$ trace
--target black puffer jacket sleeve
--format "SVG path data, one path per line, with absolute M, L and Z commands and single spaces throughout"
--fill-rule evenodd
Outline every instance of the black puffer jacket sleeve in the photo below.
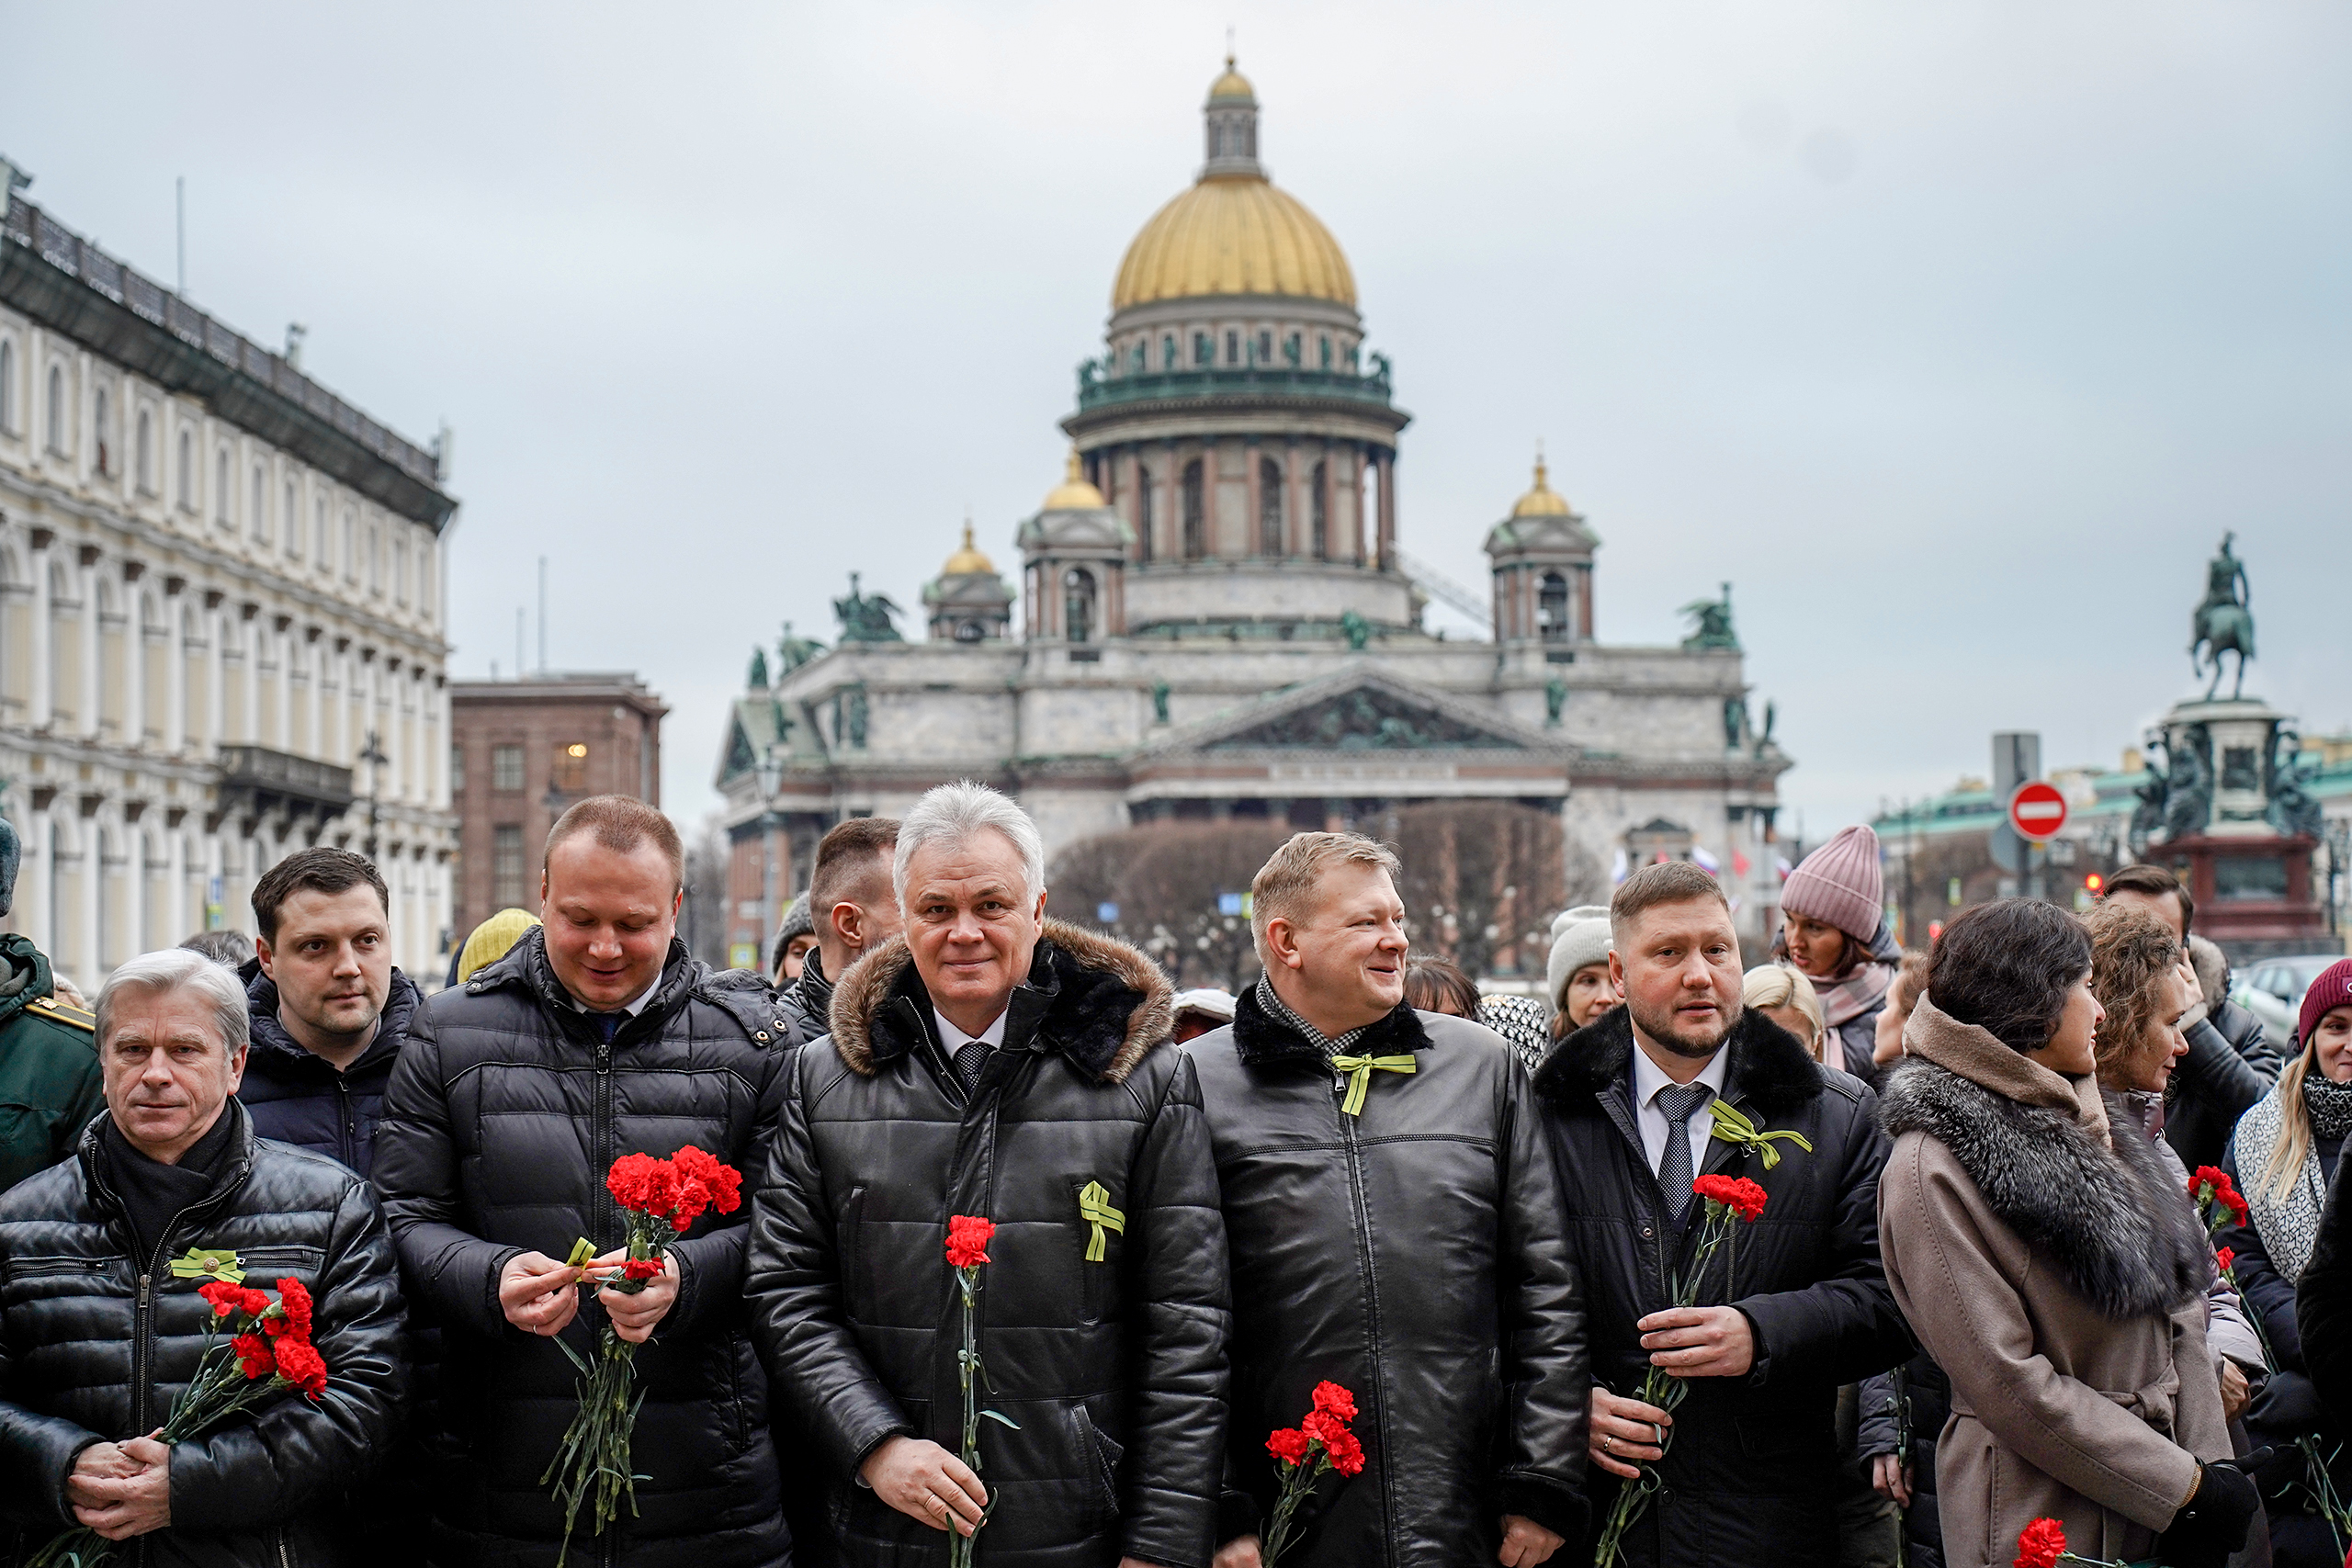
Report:
M 2297 1283 L 2297 1316 L 2307 1371 L 2326 1409 L 2352 1409 L 2352 1194 L 2347 1194 L 2346 1171 L 2352 1171 L 2352 1159 L 2341 1160 L 2320 1224 L 2314 1252 Z
M 1230 1308 L 1219 1194 L 1196 1072 L 1191 1058 L 1180 1056 L 1136 1157 L 1130 1178 L 1127 1224 L 1129 1299 L 1142 1303 L 1125 1489 L 1121 1501 L 1123 1551 L 1128 1555 L 1167 1564 L 1198 1562 L 1212 1530 L 1216 1501 L 1174 1481 L 1217 1476 L 1224 1463 Z
M 1522 1516 L 1572 1541 L 1582 1540 L 1588 1519 L 1584 1472 L 1591 1372 L 1583 1282 L 1566 1237 L 1557 1171 L 1539 1122 L 1529 1076 L 1515 1065 L 1502 1076 L 1506 1170 L 1499 1211 L 1498 1285 L 1508 1364 L 1501 1370 L 1509 1402 L 1498 1492 L 1500 1512 Z
M 1744 1298 L 1733 1303 L 1750 1320 L 1757 1342 L 1750 1383 L 1767 1388 L 1782 1380 L 1840 1385 L 1886 1370 L 1916 1351 L 1917 1342 L 1894 1302 L 1878 1247 L 1878 1184 L 1893 1146 L 1878 1124 L 1875 1095 L 1862 1088 L 1857 1100 L 1830 1101 L 1848 1124 L 1833 1145 L 1845 1157 L 1835 1182 L 1832 1224 L 1823 1243 L 1824 1266 L 1815 1282 L 1796 1290 Z M 1804 1159 L 1827 1156 L 1790 1148 L 1782 1158 Z
M 173 1527 L 188 1530 L 248 1529 L 285 1522 L 373 1468 L 391 1445 L 405 1382 L 401 1339 L 404 1313 L 393 1246 L 375 1193 L 366 1182 L 354 1179 L 336 1207 L 314 1298 L 313 1340 L 329 1371 L 326 1390 L 314 1403 L 289 1393 L 221 1430 L 184 1441 L 173 1450 L 169 1473 Z
M 679 1260 L 680 1293 L 664 1321 L 679 1331 L 692 1332 L 718 1327 L 741 1310 L 746 1276 L 750 1225 L 732 1224 L 705 1235 L 673 1243 L 668 1250 Z M 742 1193 L 748 1198 L 765 1185 L 767 1166 L 775 1157 L 774 1148 L 786 1086 L 797 1048 L 773 1049 L 761 1059 L 765 1070 L 757 1086 L 758 1100 L 751 1146 L 753 1152 L 741 1171 Z
M 836 1211 L 826 1194 L 810 1130 L 808 1099 L 843 1073 L 830 1045 L 821 1043 L 795 1052 L 763 1181 L 754 1197 L 746 1292 L 752 1306 L 753 1328 L 772 1385 L 812 1429 L 818 1443 L 842 1473 L 853 1475 L 869 1454 L 893 1435 L 918 1435 L 858 1346 L 843 1308 Z
M 401 1266 L 411 1287 L 425 1297 L 433 1315 L 482 1337 L 496 1337 L 508 1327 L 497 1294 L 501 1271 L 523 1248 L 481 1239 L 452 1223 L 461 1208 L 460 1180 L 434 1009 L 419 1009 L 388 1089 L 377 1138 L 374 1180 L 390 1196 L 385 1209 Z
M 68 1419 L 43 1415 L 0 1397 L 0 1507 L 9 1518 L 53 1529 L 74 1524 L 65 1492 L 65 1482 L 82 1450 L 104 1439 Z M 14 1387 L 16 1349 L 0 1341 L 0 1393 Z

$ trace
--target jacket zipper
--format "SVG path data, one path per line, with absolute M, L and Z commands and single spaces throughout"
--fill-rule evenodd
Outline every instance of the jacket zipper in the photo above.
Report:
M 1361 1238 L 1364 1291 L 1367 1303 L 1368 1349 L 1370 1371 L 1368 1398 L 1372 1408 L 1374 1431 L 1385 1439 L 1385 1377 L 1383 1368 L 1381 1315 L 1377 1284 L 1376 1260 L 1372 1256 L 1373 1235 L 1363 1179 L 1356 1119 L 1341 1112 L 1339 1100 L 1345 1089 L 1345 1077 L 1336 1074 L 1331 1106 L 1345 1145 L 1356 1234 Z M 1384 1455 L 1382 1472 L 1384 1516 L 1393 1521 L 1396 1513 L 1393 1490 L 1396 1472 Z
M 612 1047 L 610 1040 L 600 1040 L 595 1047 L 590 1147 L 597 1152 L 599 1163 L 592 1169 L 608 1170 L 614 1161 L 612 1119 Z M 595 1177 L 592 1198 L 592 1226 L 599 1247 L 614 1231 L 616 1215 L 609 1190 L 603 1179 Z M 598 1562 L 605 1568 L 614 1568 L 617 1562 L 618 1519 L 613 1528 L 599 1534 Z
M 346 1074 L 338 1071 L 335 1078 L 338 1094 L 338 1145 L 342 1151 L 343 1163 L 355 1168 L 357 1167 L 356 1129 Z

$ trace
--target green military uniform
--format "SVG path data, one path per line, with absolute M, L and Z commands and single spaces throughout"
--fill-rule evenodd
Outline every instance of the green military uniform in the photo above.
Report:
M 88 1012 L 53 998 L 51 963 L 25 936 L 0 934 L 0 1190 L 71 1156 L 83 1128 L 104 1108 L 101 1071 L 95 1045 L 95 1018 Z

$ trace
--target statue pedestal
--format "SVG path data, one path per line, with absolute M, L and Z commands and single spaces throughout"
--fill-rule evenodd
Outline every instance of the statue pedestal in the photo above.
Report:
M 2283 779 L 2282 734 L 2290 718 L 2257 698 L 2181 701 L 2166 716 L 2163 728 L 2175 782 L 2165 806 L 2166 836 L 2148 857 L 2170 864 L 2188 887 L 2197 904 L 2196 931 L 2219 943 L 2235 963 L 2327 946 L 2325 909 L 2312 896 L 2312 837 L 2286 830 L 2301 825 L 2284 807 L 2294 798 L 2291 772 Z

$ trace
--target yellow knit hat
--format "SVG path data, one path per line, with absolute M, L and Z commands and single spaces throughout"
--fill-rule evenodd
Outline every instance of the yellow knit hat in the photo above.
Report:
M 482 922 L 469 934 L 460 953 L 456 977 L 461 985 L 479 970 L 495 962 L 512 949 L 530 929 L 541 923 L 538 918 L 520 908 L 511 908 L 501 910 Z

